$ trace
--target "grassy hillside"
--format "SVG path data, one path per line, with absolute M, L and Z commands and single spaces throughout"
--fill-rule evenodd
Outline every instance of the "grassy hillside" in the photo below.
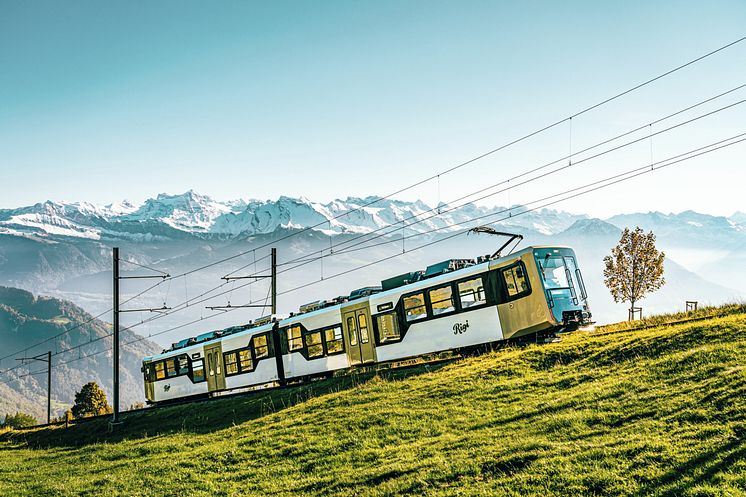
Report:
M 746 315 L 743 308 L 734 307 L 720 311 L 723 316 L 691 323 L 637 330 L 610 328 L 564 336 L 562 343 L 506 349 L 436 367 L 415 369 L 384 375 L 362 375 L 335 379 L 298 388 L 129 415 L 121 431 L 108 436 L 105 424 L 97 421 L 68 429 L 58 428 L 0 435 L 0 495 L 169 495 L 173 496 L 290 495 L 382 496 L 387 495 L 654 495 L 667 496 L 746 495 Z

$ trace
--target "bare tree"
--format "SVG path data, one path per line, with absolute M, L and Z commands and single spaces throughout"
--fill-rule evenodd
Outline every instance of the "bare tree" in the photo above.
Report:
M 624 229 L 618 245 L 612 249 L 612 254 L 604 258 L 604 282 L 609 289 L 615 302 L 630 302 L 630 320 L 632 317 L 635 304 L 648 294 L 662 287 L 666 283 L 663 275 L 665 254 L 655 247 L 656 237 L 652 231 L 646 234 L 639 226 L 632 231 L 628 228 Z

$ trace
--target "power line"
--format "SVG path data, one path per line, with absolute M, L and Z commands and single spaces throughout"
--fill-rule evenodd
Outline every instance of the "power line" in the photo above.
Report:
M 736 87 L 701 101 L 651 122 L 602 141 L 578 151 L 562 157 L 509 178 L 472 192 L 452 200 L 447 205 L 464 200 L 468 198 L 546 168 L 574 157 L 664 121 L 743 88 L 746 84 L 742 84 Z M 455 208 L 450 208 L 444 211 L 433 208 L 427 211 L 412 215 L 406 218 L 338 243 L 332 247 L 335 251 L 345 245 L 383 230 L 387 228 L 396 226 L 397 231 L 402 228 L 398 223 L 405 222 L 431 212 L 436 212 L 440 215 L 451 211 Z M 667 128 L 628 143 L 623 146 L 631 145 L 652 137 L 666 132 L 742 103 L 744 100 L 735 103 Z M 614 151 L 622 147 L 620 146 L 583 160 L 569 164 L 561 170 Z M 489 197 L 485 196 L 468 201 L 471 203 Z M 531 181 L 542 179 L 548 175 L 544 175 L 532 179 Z M 422 222 L 435 216 L 430 216 L 418 222 Z M 506 192 L 509 188 L 494 193 Z M 419 223 L 412 223 L 402 227 L 406 227 Z M 456 207 L 462 207 L 467 204 L 462 204 Z M 516 188 L 516 184 L 510 188 Z
M 556 169 L 542 176 L 533 178 L 506 188 L 472 200 L 481 200 L 508 190 L 542 178 L 573 166 L 583 163 L 625 147 L 664 133 L 746 102 L 746 100 L 741 100 L 661 130 L 651 135 L 622 144 L 602 152 Z M 281 274 L 332 255 L 338 255 L 353 251 L 351 247 L 342 250 L 338 248 L 354 241 L 393 226 L 392 230 L 379 235 L 371 239 L 352 245 L 356 247 L 399 230 L 425 221 L 437 215 L 432 215 L 423 219 L 401 226 L 390 225 L 379 228 L 373 231 L 342 242 L 331 248 L 333 252 L 329 254 L 322 254 L 326 249 L 319 251 L 320 255 L 309 259 L 304 256 L 280 264 L 288 265 L 298 262 L 298 264 L 277 273 Z M 454 200 L 456 202 L 527 175 L 563 161 L 573 156 L 578 155 L 628 135 L 645 128 L 650 124 L 646 124 L 576 152 L 512 177 L 508 179 L 478 190 Z M 743 84 L 736 87 L 701 101 L 663 117 L 652 122 L 656 124 L 733 92 L 746 86 Z M 170 312 L 151 318 L 145 322 L 156 320 L 184 309 L 180 303 Z M 462 206 L 452 206 L 444 211 L 440 211 L 439 215 L 455 210 Z M 229 273 L 233 274 L 252 265 L 249 263 Z M 392 242 L 386 241 L 379 244 L 363 247 L 357 251 Z M 222 293 L 194 303 L 200 303 L 226 293 Z M 419 236 L 424 233 L 417 233 L 401 239 L 407 239 Z M 244 284 L 230 290 L 246 288 L 250 284 Z M 407 218 L 403 221 L 419 217 L 419 214 Z M 269 256 L 265 256 L 257 261 L 263 260 Z M 435 211 L 432 209 L 424 213 Z M 220 285 L 211 291 L 221 287 Z
M 131 261 L 124 259 L 120 259 L 120 263 L 121 262 L 139 267 L 148 270 L 159 273 L 166 276 L 169 276 L 167 272 L 166 272 L 153 268 Z
M 341 242 L 328 249 L 322 249 L 311 254 L 321 254 L 309 259 L 304 256 L 283 263 L 283 265 L 298 263 L 288 270 L 294 269 L 318 260 L 359 250 L 365 250 L 373 247 L 419 236 L 427 232 L 420 232 L 394 240 L 372 245 L 366 245 L 374 240 L 426 221 L 452 211 L 462 208 L 466 203 L 439 210 L 434 209 L 410 216 L 395 223 L 390 223 L 372 231 Z M 543 179 L 550 175 L 592 160 L 620 149 L 662 134 L 746 102 L 745 99 L 695 117 L 646 136 L 621 144 L 575 162 L 571 162 L 542 175 L 531 178 L 519 183 L 514 183 L 508 187 L 471 200 L 470 202 L 479 201 L 538 180 Z M 583 153 L 645 128 L 645 125 L 600 142 L 568 156 L 565 156 L 507 179 L 455 199 L 449 204 L 463 200 L 479 193 L 484 192 L 555 164 L 560 163 L 575 155 Z M 742 85 L 718 95 L 707 99 L 655 121 L 657 123 L 719 97 L 730 93 L 746 86 Z M 357 242 L 346 248 L 341 248 L 355 241 L 368 237 L 375 233 L 381 233 L 374 237 Z M 412 219 L 417 219 L 411 223 L 398 225 Z M 428 213 L 433 213 L 423 218 L 418 217 Z M 330 254 L 324 254 L 325 250 L 330 250 Z M 512 209 L 505 209 L 506 213 Z
M 453 166 L 441 172 L 402 188 L 333 217 L 302 229 L 288 234 L 250 250 L 243 251 L 228 257 L 184 272 L 171 277 L 173 279 L 185 276 L 223 263 L 245 255 L 254 250 L 265 248 L 273 244 L 314 229 L 375 204 L 381 201 L 416 187 L 473 163 L 477 161 L 521 142 L 589 112 L 635 91 L 727 49 L 746 40 L 746 36 L 744 36 L 665 72 L 627 89 L 555 122 L 511 141 L 468 160 Z

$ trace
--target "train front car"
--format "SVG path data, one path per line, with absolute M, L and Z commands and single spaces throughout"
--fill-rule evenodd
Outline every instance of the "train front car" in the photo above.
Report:
M 587 293 L 581 271 L 578 265 L 576 256 L 573 250 L 567 247 L 533 247 L 533 257 L 548 307 L 558 331 L 572 331 L 580 327 L 592 324 L 592 317 L 587 299 Z

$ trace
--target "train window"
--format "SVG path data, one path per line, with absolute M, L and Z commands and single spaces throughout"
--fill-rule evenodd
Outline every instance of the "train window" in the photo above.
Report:
M 521 265 L 514 265 L 501 271 L 503 280 L 507 291 L 508 297 L 514 297 L 520 294 L 526 293 L 529 289 L 525 273 Z
M 160 362 L 155 363 L 155 379 L 158 380 L 166 378 L 164 362 L 162 361 L 158 361 Z
M 361 343 L 369 343 L 369 338 L 367 320 L 367 316 L 362 313 L 358 315 L 358 322 L 359 326 L 360 338 Z
M 562 257 L 554 256 L 549 256 L 540 261 L 541 272 L 547 289 L 569 288 L 569 283 L 567 279 L 567 275 Z
M 250 351 L 248 348 L 246 348 L 238 351 L 239 359 L 239 364 L 241 372 L 247 372 L 253 370 L 253 363 Z
M 382 344 L 389 341 L 396 341 L 400 339 L 399 323 L 396 312 L 389 312 L 391 313 L 382 314 L 376 317 L 378 330 L 379 340 Z
M 192 378 L 194 383 L 197 383 L 205 381 L 204 364 L 204 360 L 199 360 L 197 361 L 193 361 L 192 366 Z
M 267 335 L 257 335 L 252 338 L 255 355 L 257 359 L 269 356 L 268 344 L 267 339 Z
M 573 274 L 575 278 L 575 287 L 579 289 L 582 298 L 586 300 L 587 296 L 582 278 L 580 271 L 577 267 L 574 258 L 570 256 L 564 256 L 565 264 L 569 270 L 569 274 L 568 279 L 571 279 Z
M 429 291 L 429 296 L 434 317 L 435 316 L 453 311 L 455 308 L 452 289 L 450 285 L 449 286 L 433 289 Z
M 178 357 L 178 375 L 184 375 L 188 373 L 189 371 L 189 364 L 187 355 L 182 355 Z
M 403 298 L 406 318 L 407 322 L 418 320 L 426 317 L 427 313 L 424 298 L 424 293 L 418 293 Z
M 174 377 L 178 375 L 176 365 L 177 359 L 175 358 L 171 358 L 166 360 L 166 371 L 167 377 Z
M 458 283 L 459 300 L 462 308 L 464 309 L 486 303 L 486 299 L 482 277 L 479 277 L 474 279 Z
M 349 338 L 349 343 L 354 346 L 358 344 L 357 337 L 355 321 L 354 317 L 351 316 L 346 319 Z
M 224 358 L 226 375 L 238 374 L 239 370 L 238 369 L 238 354 L 235 350 L 224 354 Z
M 316 332 L 310 333 L 305 336 L 305 338 L 308 355 L 310 357 L 319 357 L 324 355 L 321 333 L 320 331 Z
M 325 329 L 324 331 L 327 350 L 327 354 L 332 354 L 340 352 L 344 350 L 342 331 L 341 327 L 337 326 L 337 327 Z
M 287 328 L 288 351 L 293 351 L 298 350 L 303 348 L 302 331 L 300 325 L 295 325 Z

